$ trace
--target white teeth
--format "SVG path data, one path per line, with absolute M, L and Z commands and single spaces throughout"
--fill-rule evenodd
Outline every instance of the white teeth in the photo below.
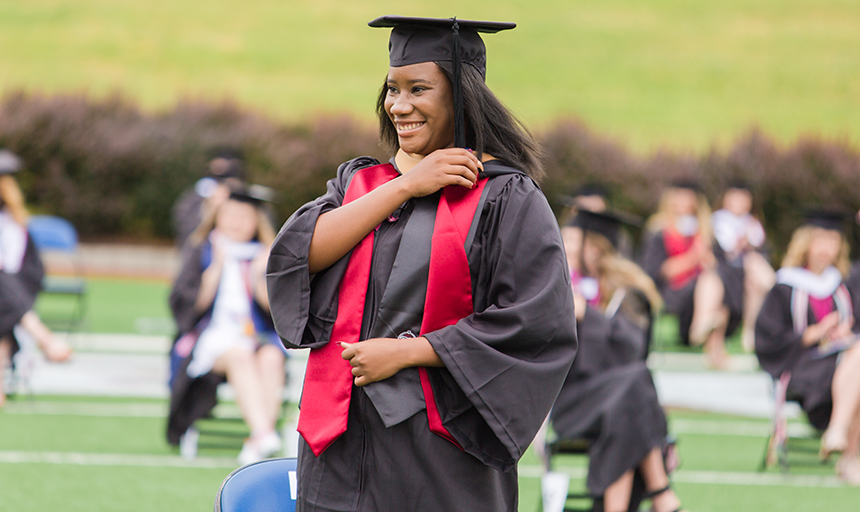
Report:
M 422 122 L 416 122 L 418 123 L 400 124 L 398 126 L 398 131 L 406 131 L 418 128 L 419 127 L 423 124 L 425 123 Z

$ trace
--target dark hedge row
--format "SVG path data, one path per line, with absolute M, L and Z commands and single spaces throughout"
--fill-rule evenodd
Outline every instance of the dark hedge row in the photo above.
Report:
M 320 193 L 339 163 L 361 154 L 385 158 L 376 142 L 376 128 L 347 117 L 322 117 L 303 124 L 279 124 L 229 103 L 214 104 L 185 101 L 167 113 L 147 114 L 121 98 L 93 101 L 81 96 L 41 96 L 18 93 L 7 96 L 0 104 L 0 147 L 6 146 L 24 158 L 27 169 L 19 178 L 33 209 L 69 218 L 86 238 L 170 239 L 170 208 L 176 197 L 202 175 L 207 151 L 217 145 L 234 145 L 246 152 L 249 180 L 273 187 L 279 192 L 278 210 L 284 219 L 297 207 Z M 860 207 L 860 152 L 846 143 L 805 137 L 784 148 L 757 131 L 751 131 L 725 151 L 714 150 L 701 155 L 660 152 L 644 157 L 633 154 L 621 144 L 592 132 L 581 122 L 563 120 L 535 134 L 544 145 L 547 174 L 543 188 L 555 209 L 562 208 L 557 198 L 587 181 L 601 181 L 609 186 L 615 205 L 645 216 L 654 210 L 663 186 L 678 176 L 699 178 L 711 200 L 716 200 L 728 181 L 741 177 L 755 185 L 758 207 L 777 253 L 784 247 L 791 231 L 800 220 L 801 206 L 823 204 L 855 211 Z

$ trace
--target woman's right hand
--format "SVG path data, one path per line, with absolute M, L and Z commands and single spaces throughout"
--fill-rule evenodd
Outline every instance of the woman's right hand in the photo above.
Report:
M 818 323 L 810 325 L 805 329 L 802 335 L 802 341 L 805 346 L 811 346 L 819 343 L 835 328 L 839 325 L 839 318 L 838 313 L 834 311 L 828 314 L 824 317 Z
M 400 178 L 412 197 L 422 197 L 432 194 L 445 187 L 451 185 L 462 186 L 466 188 L 473 188 L 478 177 L 478 173 L 483 170 L 483 166 L 479 159 L 470 151 L 462 148 L 448 148 L 434 151 Z

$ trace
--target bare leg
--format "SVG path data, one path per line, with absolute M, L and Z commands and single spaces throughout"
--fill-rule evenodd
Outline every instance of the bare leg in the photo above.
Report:
M 825 455 L 830 451 L 848 450 L 851 441 L 856 455 L 857 450 L 857 440 L 850 439 L 849 435 L 852 424 L 857 422 L 858 410 L 860 403 L 860 345 L 856 345 L 842 353 L 842 358 L 836 368 L 832 384 L 833 409 L 829 426 L 822 438 L 822 454 Z
M 259 372 L 261 382 L 263 389 L 263 396 L 268 408 L 268 412 L 271 424 L 276 425 L 283 399 L 283 391 L 285 383 L 285 369 L 284 371 L 285 358 L 282 350 L 273 345 L 264 345 L 256 352 L 256 362 Z
M 604 494 L 604 512 L 624 512 L 628 510 L 634 475 L 634 470 L 628 470 L 617 480 L 608 486 Z
M 707 358 L 707 362 L 709 367 L 722 370 L 728 368 L 728 355 L 725 346 L 725 334 L 729 316 L 728 308 L 721 306 L 718 310 L 715 316 L 716 320 L 716 326 L 705 341 L 704 348 Z
M 652 493 L 668 488 L 666 491 L 660 492 L 652 497 L 652 507 L 655 512 L 672 512 L 680 508 L 680 501 L 674 491 L 669 486 L 669 480 L 666 473 L 660 448 L 656 447 L 649 452 L 640 464 L 640 469 L 647 491 Z
M 751 252 L 744 257 L 744 268 L 745 272 L 744 287 L 744 301 L 742 343 L 743 350 L 751 353 L 754 349 L 754 332 L 755 322 L 766 295 L 775 283 L 775 273 L 771 266 L 759 252 Z
M 260 435 L 274 431 L 274 424 L 271 420 L 254 354 L 246 349 L 239 347 L 234 347 L 216 360 L 213 370 L 226 376 L 228 382 L 236 393 L 236 399 L 241 410 L 244 418 L 253 435 Z
M 36 313 L 31 310 L 24 314 L 21 319 L 20 324 L 34 339 L 49 361 L 56 362 L 60 362 L 68 360 L 72 354 L 72 350 L 66 342 L 57 338 L 42 322 Z
M 694 311 L 689 334 L 691 344 L 698 346 L 706 342 L 710 334 L 719 325 L 717 316 L 722 306 L 725 290 L 721 280 L 715 271 L 708 271 L 699 276 L 696 283 L 694 293 Z
M 0 341 L 0 408 L 4 407 L 6 400 L 6 396 L 4 386 L 4 373 L 7 362 L 9 360 L 11 353 L 11 342 L 6 338 L 2 338 Z

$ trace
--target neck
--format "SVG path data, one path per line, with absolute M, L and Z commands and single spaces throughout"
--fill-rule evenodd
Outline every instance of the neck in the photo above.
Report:
M 817 275 L 819 275 L 823 273 L 830 265 L 826 265 L 816 264 L 817 265 L 810 264 L 807 268 L 809 271 Z

